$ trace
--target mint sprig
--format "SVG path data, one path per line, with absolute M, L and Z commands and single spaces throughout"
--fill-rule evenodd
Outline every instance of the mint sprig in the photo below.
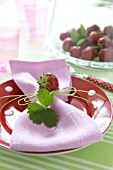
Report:
M 76 45 L 79 46 L 84 43 L 87 39 L 85 38 L 83 38 L 79 40 Z
M 87 31 L 83 25 L 81 23 L 80 28 L 80 32 L 83 38 L 87 38 Z
M 81 38 L 81 37 L 80 33 L 75 30 L 74 29 L 71 33 L 70 37 L 76 42 Z
M 81 23 L 79 30 L 80 31 L 78 31 L 74 29 L 73 30 L 70 34 L 70 36 L 75 42 L 76 46 L 79 46 L 86 41 L 88 33 L 87 34 L 87 30 Z
M 54 102 L 54 98 L 53 94 L 46 89 L 40 89 L 37 93 L 38 102 L 40 103 L 38 103 L 32 102 L 28 104 L 28 107 L 29 119 L 33 121 L 33 123 L 38 124 L 36 125 L 41 125 L 39 124 L 44 123 L 47 127 L 51 128 L 57 125 L 58 119 L 58 117 L 55 110 L 51 108 L 46 108 L 49 106 Z

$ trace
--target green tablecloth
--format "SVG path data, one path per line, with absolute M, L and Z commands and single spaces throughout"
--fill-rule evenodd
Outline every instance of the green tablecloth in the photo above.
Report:
M 15 170 L 73 170 L 77 169 L 77 170 L 81 169 L 86 170 L 96 169 L 100 170 L 102 169 L 109 170 L 113 170 L 113 125 L 112 123 L 109 129 L 104 135 L 103 141 L 100 142 L 89 146 L 86 148 L 69 153 L 51 156 L 28 155 L 16 152 L 10 151 L 1 147 L 0 150 L 0 170 L 10 170 L 8 169 Z M 95 76 L 99 78 L 104 78 L 104 80 L 108 81 L 112 83 L 113 83 L 112 76 L 113 78 L 113 70 L 106 71 L 102 70 L 101 71 L 97 70 L 92 70 L 75 67 L 77 72 L 81 72 L 80 73 L 84 72 Z M 111 99 L 113 102 L 113 92 L 112 92 L 105 90 L 108 95 Z

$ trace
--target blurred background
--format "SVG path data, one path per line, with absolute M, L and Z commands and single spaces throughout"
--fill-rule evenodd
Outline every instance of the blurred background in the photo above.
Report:
M 44 47 L 44 43 L 45 39 L 53 33 L 60 30 L 65 29 L 65 30 L 74 26 L 75 28 L 80 26 L 81 23 L 86 26 L 89 26 L 96 23 L 103 27 L 106 25 L 112 25 L 113 23 L 113 1 L 111 0 L 65 0 L 11 0 L 0 0 L 0 29 L 7 28 L 19 29 L 20 30 L 18 39 L 17 50 L 17 55 L 14 57 L 19 59 L 28 60 L 39 60 L 38 55 L 40 55 L 42 60 L 44 60 L 46 55 L 49 59 L 53 58 L 53 57 L 49 51 Z M 8 56 L 7 59 L 11 57 L 12 56 Z M 4 45 L 4 48 L 6 48 L 6 45 Z M 3 48 L 3 44 L 1 48 L 3 49 Z M 1 52 L 3 55 L 3 50 Z M 30 4 L 30 9 L 29 7 Z M 6 36 L 5 39 L 6 41 Z

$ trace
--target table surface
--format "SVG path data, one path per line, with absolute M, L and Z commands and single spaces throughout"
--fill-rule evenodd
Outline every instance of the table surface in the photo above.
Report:
M 30 155 L 20 153 L 12 151 L 9 150 L 2 147 L 0 147 L 0 170 L 76 170 L 74 169 L 81 170 L 93 170 L 91 169 L 98 170 L 113 170 L 113 123 L 112 123 L 108 131 L 104 134 L 103 139 L 102 141 L 95 144 L 89 146 L 83 149 L 75 151 L 70 153 L 55 155 L 50 156 Z M 82 68 L 75 66 L 76 71 L 82 73 L 86 73 L 109 82 L 113 83 L 113 70 L 97 70 Z M 0 73 L 0 82 L 5 81 L 11 77 L 10 73 Z M 113 92 L 108 91 L 103 89 L 112 101 L 113 101 Z M 51 55 L 46 55 L 46 52 L 41 59 L 48 59 L 55 58 Z M 36 40 L 35 42 L 33 42 L 34 46 L 38 45 Z M 27 55 L 24 53 L 20 54 L 24 56 Z M 29 41 L 25 44 L 29 45 Z M 30 53 L 29 56 L 31 55 Z M 40 59 L 39 57 L 38 60 Z

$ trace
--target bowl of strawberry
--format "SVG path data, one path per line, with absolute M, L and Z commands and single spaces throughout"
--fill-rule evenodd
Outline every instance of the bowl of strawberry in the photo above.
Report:
M 95 24 L 87 27 L 83 27 L 85 26 L 81 24 L 79 28 L 72 28 L 65 31 L 61 31 L 61 32 L 53 36 L 52 37 L 50 40 L 50 46 L 52 51 L 54 55 L 60 58 L 66 58 L 68 62 L 69 61 L 77 65 L 84 67 L 103 69 L 113 69 L 113 26 L 109 25 L 102 28 Z

